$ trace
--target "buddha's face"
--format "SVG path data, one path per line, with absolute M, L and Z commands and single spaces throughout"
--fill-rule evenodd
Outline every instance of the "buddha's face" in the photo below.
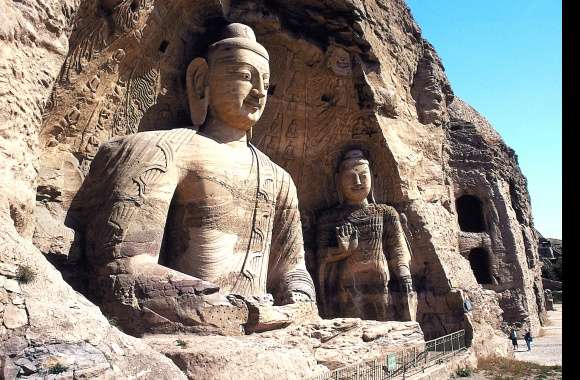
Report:
M 270 74 L 268 60 L 253 51 L 246 49 L 232 49 L 226 52 L 217 52 L 215 57 L 210 58 L 209 66 L 209 92 L 210 96 L 209 105 L 210 115 L 227 125 L 239 129 L 248 130 L 259 120 L 265 107 Z
M 327 66 L 336 74 L 342 76 L 346 76 L 352 74 L 351 61 L 350 56 L 348 52 L 343 49 L 337 47 L 333 47 L 329 52 L 329 54 L 327 62 Z
M 356 160 L 348 160 L 343 163 L 343 167 L 339 175 L 339 186 L 345 203 L 350 204 L 361 204 L 366 203 L 367 198 L 371 190 L 371 174 L 368 164 L 364 163 L 357 163 Z

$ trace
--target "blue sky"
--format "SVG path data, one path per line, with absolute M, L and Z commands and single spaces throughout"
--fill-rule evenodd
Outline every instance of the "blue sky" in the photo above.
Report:
M 562 230 L 562 18 L 562 3 L 557 0 L 407 0 L 408 5 L 425 38 L 433 45 L 441 58 L 455 94 L 477 109 L 501 135 L 506 143 L 515 150 L 522 170 L 528 181 L 535 226 L 545 237 L 561 238 Z

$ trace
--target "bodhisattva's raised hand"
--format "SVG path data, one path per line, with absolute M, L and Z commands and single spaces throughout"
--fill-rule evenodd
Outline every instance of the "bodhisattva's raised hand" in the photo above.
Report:
M 407 293 L 411 293 L 413 290 L 412 283 L 412 279 L 410 275 L 401 278 L 401 285 L 403 292 Z
M 343 252 L 355 250 L 358 246 L 358 230 L 353 226 L 349 223 L 347 223 L 336 227 L 336 235 L 339 248 Z
M 409 267 L 407 266 L 400 266 L 398 269 L 399 273 L 398 273 L 400 280 L 401 286 L 401 290 L 406 293 L 410 293 L 413 291 L 412 284 L 412 278 Z

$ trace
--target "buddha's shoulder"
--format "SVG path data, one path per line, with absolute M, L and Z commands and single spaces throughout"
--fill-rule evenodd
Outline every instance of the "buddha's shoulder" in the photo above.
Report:
M 140 132 L 134 134 L 123 136 L 115 137 L 102 144 L 100 150 L 111 153 L 120 150 L 133 150 L 145 146 L 157 146 L 163 149 L 168 149 L 172 150 L 178 147 L 194 143 L 199 139 L 196 130 L 185 128 L 180 128 L 176 129 Z
M 329 208 L 319 211 L 317 217 L 317 223 L 322 225 L 331 223 L 335 223 L 338 220 L 344 218 L 344 214 L 338 205 L 334 207 Z
M 396 209 L 392 206 L 387 204 L 372 204 L 372 206 L 379 213 L 392 218 L 398 218 L 399 214 Z
M 290 182 L 294 184 L 293 180 L 289 172 L 285 169 L 272 160 L 269 156 L 255 147 L 253 147 L 254 150 L 259 157 L 260 161 L 270 167 L 274 172 L 276 177 L 280 180 L 285 180 Z

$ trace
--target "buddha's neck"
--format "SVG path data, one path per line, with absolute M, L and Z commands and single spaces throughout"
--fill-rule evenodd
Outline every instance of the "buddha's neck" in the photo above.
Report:
M 369 204 L 367 199 L 365 199 L 362 201 L 355 201 L 346 199 L 343 201 L 343 205 L 345 206 L 352 207 L 359 207 L 364 208 L 362 207 L 367 207 Z
M 233 148 L 247 148 L 247 138 L 245 130 L 229 126 L 222 122 L 213 118 L 209 119 L 203 127 L 203 134 L 208 137 L 220 143 L 226 144 Z

